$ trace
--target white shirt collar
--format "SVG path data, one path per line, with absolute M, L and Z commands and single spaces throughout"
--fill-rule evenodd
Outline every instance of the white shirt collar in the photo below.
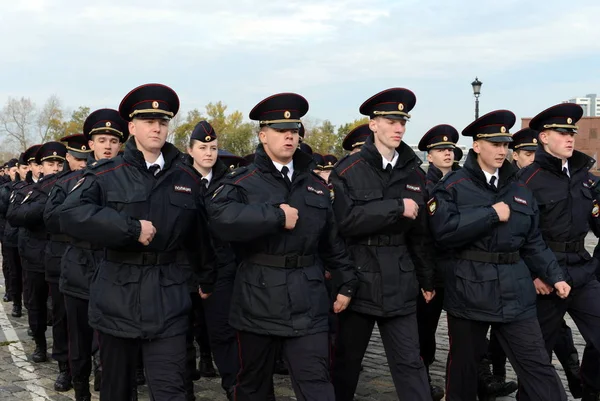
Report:
M 286 166 L 289 168 L 288 177 L 291 181 L 292 179 L 292 178 L 294 170 L 293 163 L 293 159 L 291 162 L 285 165 Z M 273 161 L 273 164 L 280 173 L 284 165 L 277 162 Z
M 147 160 L 146 162 L 145 160 L 147 168 L 155 164 L 158 164 L 160 168 L 160 170 L 164 170 L 165 160 L 163 155 L 162 152 L 159 155 L 159 156 L 155 162 L 151 163 L 150 164 Z
M 570 178 L 570 173 L 569 164 L 568 160 L 566 160 L 561 169 L 562 171 L 566 166 L 567 170 L 567 174 Z
M 212 168 L 209 173 L 205 176 L 202 178 L 207 180 L 206 187 L 208 188 L 209 185 L 213 177 L 213 173 Z
M 391 164 L 393 169 L 394 168 L 398 160 L 399 156 L 398 152 L 395 150 L 394 149 L 394 154 L 392 159 L 393 160 L 389 161 L 382 155 L 381 154 L 382 160 L 382 166 L 384 170 L 385 170 L 388 164 Z
M 497 168 L 494 174 L 491 174 L 489 173 L 484 170 L 482 170 L 486 178 L 486 182 L 489 184 L 492 176 L 495 176 L 496 178 L 494 186 L 497 188 L 498 187 L 499 175 L 499 171 Z

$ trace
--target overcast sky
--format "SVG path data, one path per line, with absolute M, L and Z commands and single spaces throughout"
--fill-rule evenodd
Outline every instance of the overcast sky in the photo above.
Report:
M 40 106 L 49 95 L 57 94 L 68 109 L 80 106 L 116 108 L 124 95 L 133 87 L 150 82 L 166 83 L 179 93 L 182 112 L 219 100 L 247 115 L 256 102 L 276 92 L 292 91 L 302 94 L 309 100 L 311 120 L 330 119 L 336 126 L 359 117 L 358 106 L 376 92 L 391 87 L 405 87 L 414 91 L 418 100 L 408 127 L 406 141 L 414 144 L 433 124 L 450 123 L 460 131 L 473 119 L 474 100 L 470 84 L 477 75 L 483 83 L 480 105 L 482 113 L 501 108 L 511 109 L 519 118 L 531 116 L 547 107 L 573 97 L 600 92 L 600 3 L 596 0 L 546 1 L 338 0 L 225 0 L 221 1 L 175 0 L 108 0 L 93 2 L 69 0 L 1 0 L 0 41 L 0 104 L 10 97 L 31 97 Z

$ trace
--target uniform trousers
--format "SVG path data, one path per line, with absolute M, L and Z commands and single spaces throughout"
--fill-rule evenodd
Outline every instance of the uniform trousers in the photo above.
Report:
M 10 268 L 11 293 L 14 305 L 22 305 L 23 293 L 23 274 L 21 261 L 19 253 L 17 247 L 3 247 L 3 251 L 4 251 L 9 262 Z
M 147 340 L 124 338 L 117 337 L 99 332 L 99 339 L 100 354 L 103 371 L 100 401 L 130 401 L 132 392 L 135 391 L 135 370 L 137 363 L 140 348 L 143 356 L 144 368 L 151 399 L 158 401 L 186 401 L 186 395 L 184 383 L 186 355 L 186 335 L 182 334 L 177 336 Z
M 221 377 L 221 384 L 224 390 L 229 390 L 236 384 L 236 377 L 240 367 L 239 361 L 238 346 L 235 329 L 229 323 L 229 318 L 235 273 L 235 265 L 232 264 L 234 269 L 233 274 L 224 274 L 224 272 L 219 272 L 219 276 L 216 282 L 214 291 L 208 299 L 202 301 L 207 325 L 211 348 L 213 353 L 215 363 Z
M 420 354 L 426 367 L 429 367 L 435 360 L 436 346 L 436 334 L 442 310 L 444 297 L 444 287 L 435 288 L 436 295 L 428 304 L 420 294 L 417 298 L 417 316 L 420 350 Z
M 450 350 L 447 373 L 446 396 L 446 401 L 475 401 L 477 397 L 478 364 L 486 351 L 486 335 L 491 325 L 500 344 L 520 379 L 520 401 L 566 401 L 567 397 L 559 377 L 552 364 L 549 356 L 545 351 L 544 342 L 538 322 L 534 319 L 505 323 L 493 323 L 462 319 L 447 314 L 448 323 Z
M 2 267 L 3 275 L 5 283 L 5 292 L 8 296 L 12 297 L 12 291 L 11 268 L 11 259 L 7 251 L 7 247 L 3 244 L 1 245 L 2 259 Z
M 330 380 L 328 358 L 328 333 L 324 332 L 298 337 L 281 337 L 262 335 L 242 331 L 237 332 L 239 351 L 239 356 L 241 368 L 238 375 L 238 380 L 234 392 L 236 401 L 262 401 L 267 400 L 272 392 L 272 377 L 274 372 L 277 346 L 281 345 L 282 349 L 290 374 L 291 382 L 297 401 L 334 401 L 334 391 Z
M 58 283 L 49 283 L 49 287 L 52 301 L 52 314 L 53 318 L 52 323 L 52 335 L 53 339 L 52 358 L 58 362 L 68 362 L 68 354 L 69 346 L 68 337 L 69 333 L 66 309 L 64 298 L 60 292 Z
M 67 317 L 68 329 L 69 333 L 68 338 L 69 358 L 72 377 L 88 381 L 90 376 L 92 367 L 92 359 L 94 336 L 94 332 L 88 323 L 88 300 L 74 297 L 69 295 L 64 296 Z
M 545 340 L 547 350 L 550 355 L 560 335 L 563 319 L 566 312 L 571 316 L 587 344 L 597 350 L 600 349 L 600 301 L 600 283 L 596 280 L 592 280 L 581 287 L 573 288 L 568 298 L 564 300 L 553 294 L 542 296 L 538 296 L 537 301 L 538 320 Z M 598 363 L 597 358 L 598 353 L 589 350 L 583 354 L 582 367 L 589 366 L 585 370 L 589 372 L 588 368 L 592 373 L 582 374 L 583 384 L 593 390 L 600 391 L 600 380 L 589 380 L 594 378 L 593 370 L 597 370 Z
M 338 315 L 339 321 L 339 328 L 336 340 L 333 368 L 333 381 L 337 401 L 353 401 L 361 368 L 361 362 L 365 354 L 375 323 L 378 325 L 396 392 L 400 400 L 421 401 L 431 401 L 431 396 L 429 383 L 425 366 L 420 356 L 418 331 L 416 313 L 403 316 L 384 318 L 363 314 L 347 310 Z
M 33 338 L 38 342 L 46 342 L 45 335 L 47 327 L 47 301 L 49 293 L 48 285 L 45 279 L 45 272 L 24 271 L 24 292 L 27 296 L 26 306 L 28 310 L 28 322 L 33 334 Z

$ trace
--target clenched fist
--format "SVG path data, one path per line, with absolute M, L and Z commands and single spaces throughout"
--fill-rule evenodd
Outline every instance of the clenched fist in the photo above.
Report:
M 294 229 L 298 219 L 298 211 L 297 209 L 292 207 L 287 204 L 281 204 L 279 207 L 284 211 L 285 215 L 285 227 L 288 231 Z

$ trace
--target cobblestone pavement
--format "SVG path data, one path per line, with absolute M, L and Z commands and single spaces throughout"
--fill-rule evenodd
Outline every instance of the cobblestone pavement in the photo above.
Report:
M 27 357 L 33 352 L 34 346 L 33 340 L 27 336 L 27 314 L 20 318 L 10 317 L 11 303 L 0 303 L 0 396 L 0 400 L 52 400 L 61 401 L 74 399 L 73 391 L 58 394 L 52 387 L 58 372 L 57 363 L 51 360 L 47 363 L 35 364 Z M 379 334 L 376 329 L 363 362 L 364 368 L 357 391 L 356 401 L 388 401 L 397 400 L 393 384 L 389 374 L 387 362 Z M 438 343 L 437 360 L 430 369 L 435 384 L 443 386 L 444 380 L 444 366 L 448 348 L 446 318 L 442 316 L 437 337 Z M 220 387 L 219 378 L 207 379 L 203 378 L 195 383 L 197 401 L 227 401 Z M 275 376 L 277 401 L 295 400 L 288 376 Z M 566 318 L 572 328 L 575 342 L 581 357 L 585 343 L 572 321 Z M 149 400 L 147 386 L 140 386 L 140 401 Z M 593 236 L 588 236 L 586 244 L 591 252 L 597 241 Z M 556 367 L 566 388 L 566 380 L 560 364 L 555 360 Z M 509 364 L 508 379 L 517 380 Z M 51 329 L 48 329 L 48 349 L 52 346 Z M 515 396 L 499 399 L 498 401 L 512 400 Z M 98 393 L 93 393 L 92 400 L 98 400 Z M 5 292 L 0 287 L 0 294 Z

